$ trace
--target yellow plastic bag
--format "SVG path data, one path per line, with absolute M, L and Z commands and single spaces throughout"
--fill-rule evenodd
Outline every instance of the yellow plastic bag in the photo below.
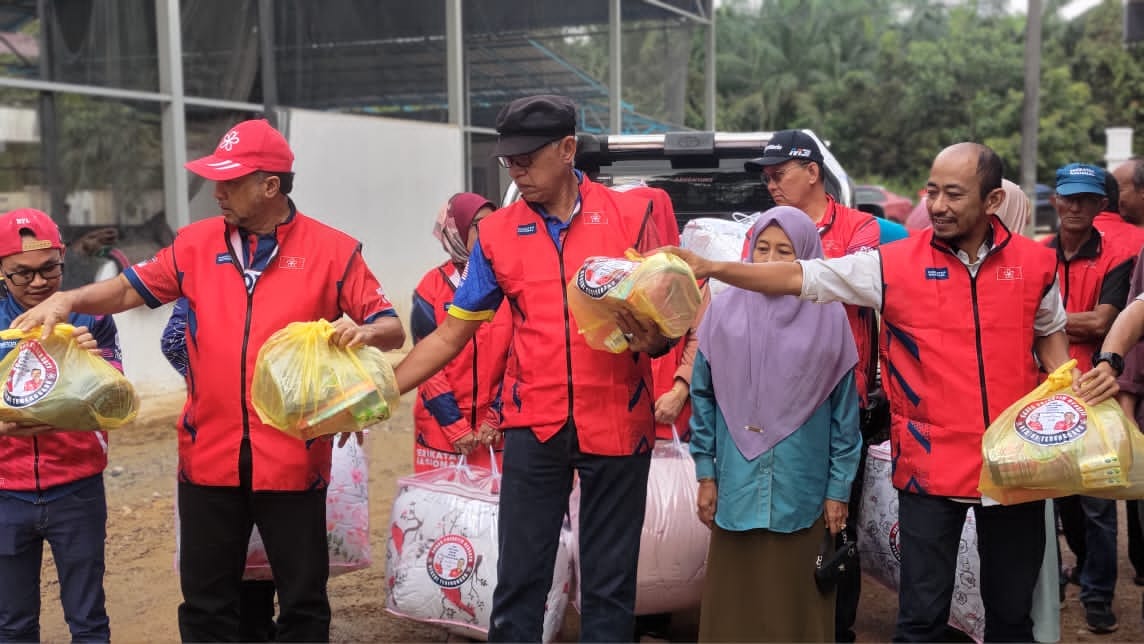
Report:
M 320 320 L 316 322 L 295 322 L 274 333 L 260 349 L 252 384 L 251 401 L 262 422 L 303 440 L 308 440 L 318 436 L 354 431 L 389 418 L 398 405 L 400 398 L 393 370 L 380 350 L 366 345 L 344 350 L 328 342 L 335 328 L 329 321 Z
M 0 330 L 0 340 L 21 339 L 0 363 L 0 372 L 4 379 L 4 388 L 0 398 L 0 421 L 24 424 L 45 424 L 65 430 L 86 431 L 118 428 L 132 421 L 137 415 L 139 400 L 131 383 L 117 370 L 100 357 L 80 347 L 73 338 L 74 326 L 66 324 L 56 324 L 48 338 L 41 339 L 40 327 L 26 333 L 16 329 Z
M 1004 505 L 1077 494 L 1116 493 L 1130 484 L 1130 471 L 1134 464 L 1131 434 L 1137 431 L 1134 422 L 1126 417 L 1114 398 L 1090 407 L 1074 395 L 1072 374 L 1077 362 L 1073 359 L 1050 374 L 1046 381 L 1006 410 L 990 425 L 983 438 L 983 464 L 979 491 Z
M 685 262 L 677 256 L 661 252 L 643 258 L 635 250 L 628 250 L 625 258 L 589 257 L 567 286 L 569 309 L 588 345 L 594 349 L 620 353 L 628 349 L 628 343 L 614 320 L 617 312 L 626 311 L 642 319 L 654 321 L 665 338 L 683 337 L 693 323 L 701 301 L 701 295 L 693 273 Z

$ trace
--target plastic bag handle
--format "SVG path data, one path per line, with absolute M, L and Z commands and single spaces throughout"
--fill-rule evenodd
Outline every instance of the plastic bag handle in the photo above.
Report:
M 689 450 L 684 447 L 679 435 L 674 420 L 671 424 L 673 446 L 680 454 L 689 455 Z
M 28 338 L 38 338 L 42 333 L 42 327 L 38 326 L 26 332 L 20 329 L 12 328 L 0 331 L 0 339 L 5 340 L 20 340 Z M 73 325 L 66 323 L 57 323 L 54 327 L 52 333 L 66 337 L 72 335 L 75 329 Z
M 490 469 L 493 477 L 499 480 L 501 477 L 501 473 L 497 463 L 495 450 L 491 444 L 487 447 L 490 457 Z

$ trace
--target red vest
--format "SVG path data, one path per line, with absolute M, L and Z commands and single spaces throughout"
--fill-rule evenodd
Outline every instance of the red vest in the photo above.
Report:
M 1093 223 L 1095 228 L 1105 235 L 1107 239 L 1113 240 L 1124 246 L 1132 253 L 1133 257 L 1137 256 L 1144 247 L 1144 230 L 1124 220 L 1119 214 L 1110 212 L 1101 212 L 1096 217 Z
M 1065 260 L 1058 255 L 1058 276 L 1062 297 L 1067 313 L 1081 313 L 1093 311 L 1097 307 L 1104 281 L 1109 272 L 1121 264 L 1134 261 L 1138 251 L 1132 252 L 1126 239 L 1117 244 L 1112 238 L 1101 233 L 1098 229 L 1094 229 L 1093 235 L 1071 260 Z M 1070 357 L 1076 359 L 1080 370 L 1087 373 L 1092 367 L 1092 357 L 1100 348 L 1101 342 L 1078 343 L 1070 341 L 1069 348 Z M 1044 244 L 1059 254 L 1059 235 L 1048 238 Z M 1125 302 L 1118 304 L 1122 309 Z
M 870 214 L 850 208 L 838 203 L 828 195 L 828 206 L 824 216 L 818 225 L 825 257 L 829 259 L 845 256 L 860 228 L 873 223 L 876 231 L 876 222 Z M 869 379 L 870 369 L 876 348 L 871 341 L 875 336 L 873 331 L 876 320 L 872 310 L 849 305 L 844 306 L 858 352 L 858 362 L 854 370 L 857 389 L 861 404 L 865 405 L 870 384 Z
M 599 455 L 627 455 L 648 451 L 654 442 L 653 392 L 649 357 L 643 354 L 614 354 L 588 348 L 568 310 L 566 286 L 589 256 L 622 257 L 626 249 L 639 247 L 641 230 L 650 212 L 648 200 L 605 188 L 584 177 L 580 187 L 581 207 L 564 234 L 562 250 L 557 247 L 547 230 L 544 219 L 523 200 L 495 212 L 480 223 L 479 242 L 509 303 L 513 321 L 512 357 L 505 377 L 504 409 L 506 428 L 530 427 L 542 442 L 554 436 L 570 418 L 574 421 L 581 451 Z
M 890 404 L 894 486 L 909 492 L 940 496 L 979 497 L 978 485 L 982 464 L 981 439 L 991 420 L 1038 385 L 1038 369 L 1033 359 L 1034 321 L 1040 303 L 1057 274 L 1054 253 L 1035 242 L 1009 232 L 994 218 L 994 248 L 983 261 L 975 278 L 947 245 L 933 238 L 932 229 L 880 249 L 883 275 L 883 382 Z
M 263 423 L 248 399 L 258 351 L 271 334 L 296 321 L 336 320 L 343 313 L 339 305 L 340 285 L 358 245 L 356 239 L 299 213 L 277 228 L 278 256 L 303 258 L 304 270 L 288 270 L 274 260 L 261 275 L 251 295 L 247 294 L 243 273 L 232 262 L 224 219 L 217 217 L 190 224 L 181 229 L 171 248 L 182 276 L 181 288 L 195 322 L 194 336 L 187 343 L 189 366 L 187 402 L 179 422 L 179 480 L 206 486 L 239 486 L 239 450 L 246 429 L 251 440 L 254 490 L 295 491 L 326 486 L 329 481 L 332 443 L 328 440 L 301 441 Z
M 443 370 L 459 408 L 470 427 L 477 429 L 496 398 L 503 378 L 512 335 L 512 321 L 507 306 L 501 306 L 492 321 L 481 325 L 473 339 L 465 347 Z M 452 279 L 457 272 L 456 266 L 450 261 L 426 273 L 416 289 L 417 294 L 433 308 L 435 320 L 439 326 L 444 322 L 455 291 Z M 422 446 L 445 452 L 453 452 L 452 445 L 438 421 L 426 408 L 422 398 L 418 396 L 414 405 L 415 448 Z M 487 450 L 480 449 L 468 461 L 480 465 L 487 465 Z

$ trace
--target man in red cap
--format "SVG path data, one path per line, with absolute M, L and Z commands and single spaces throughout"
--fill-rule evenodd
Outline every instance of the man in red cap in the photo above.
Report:
M 379 283 L 365 264 L 358 241 L 299 212 L 290 198 L 293 155 L 284 137 L 263 119 L 239 123 L 223 136 L 213 154 L 186 164 L 189 170 L 216 183 L 214 194 L 222 214 L 181 228 L 173 244 L 116 278 L 57 294 L 13 321 L 16 328 L 50 327 L 73 311 L 108 314 L 147 304 L 153 308 L 185 296 L 187 303 L 188 400 L 179 422 L 180 575 L 184 601 L 179 610 L 180 633 L 184 641 L 225 641 L 238 639 L 241 578 L 252 527 L 258 526 L 273 570 L 279 598 L 278 639 L 292 641 L 325 641 L 329 638 L 328 563 L 325 517 L 326 488 L 330 474 L 331 445 L 328 440 L 303 442 L 262 423 L 249 401 L 257 352 L 270 335 L 292 322 L 335 320 L 331 343 L 341 346 L 368 344 L 388 351 L 404 344 L 404 332 Z
M 0 641 L 39 641 L 40 578 L 44 540 L 51 546 L 59 581 L 61 604 L 73 641 L 108 641 L 110 633 L 103 586 L 107 510 L 102 474 L 107 464 L 106 432 L 57 431 L 54 427 L 0 422 L 0 581 Z M 57 225 L 39 210 L 23 209 L 0 215 L 0 272 L 4 273 L 0 294 L 0 320 L 4 325 L 59 290 L 63 271 L 63 245 Z M 96 352 L 117 368 L 121 368 L 121 355 L 113 319 L 73 313 L 67 318 L 82 346 Z M 43 376 L 57 365 L 42 364 L 27 371 L 14 370 L 2 388 L 6 404 L 20 406 L 20 400 L 37 400 L 51 390 L 55 382 Z M 0 360 L 18 344 L 15 339 L 0 341 Z

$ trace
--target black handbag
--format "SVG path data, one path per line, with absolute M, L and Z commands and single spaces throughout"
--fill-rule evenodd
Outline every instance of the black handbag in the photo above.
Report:
M 858 564 L 858 554 L 856 542 L 850 540 L 844 528 L 835 538 L 827 528 L 824 532 L 823 542 L 816 560 L 814 573 L 816 585 L 821 593 L 828 594 L 836 588 L 839 578 L 844 574 L 852 570 L 856 571 Z

